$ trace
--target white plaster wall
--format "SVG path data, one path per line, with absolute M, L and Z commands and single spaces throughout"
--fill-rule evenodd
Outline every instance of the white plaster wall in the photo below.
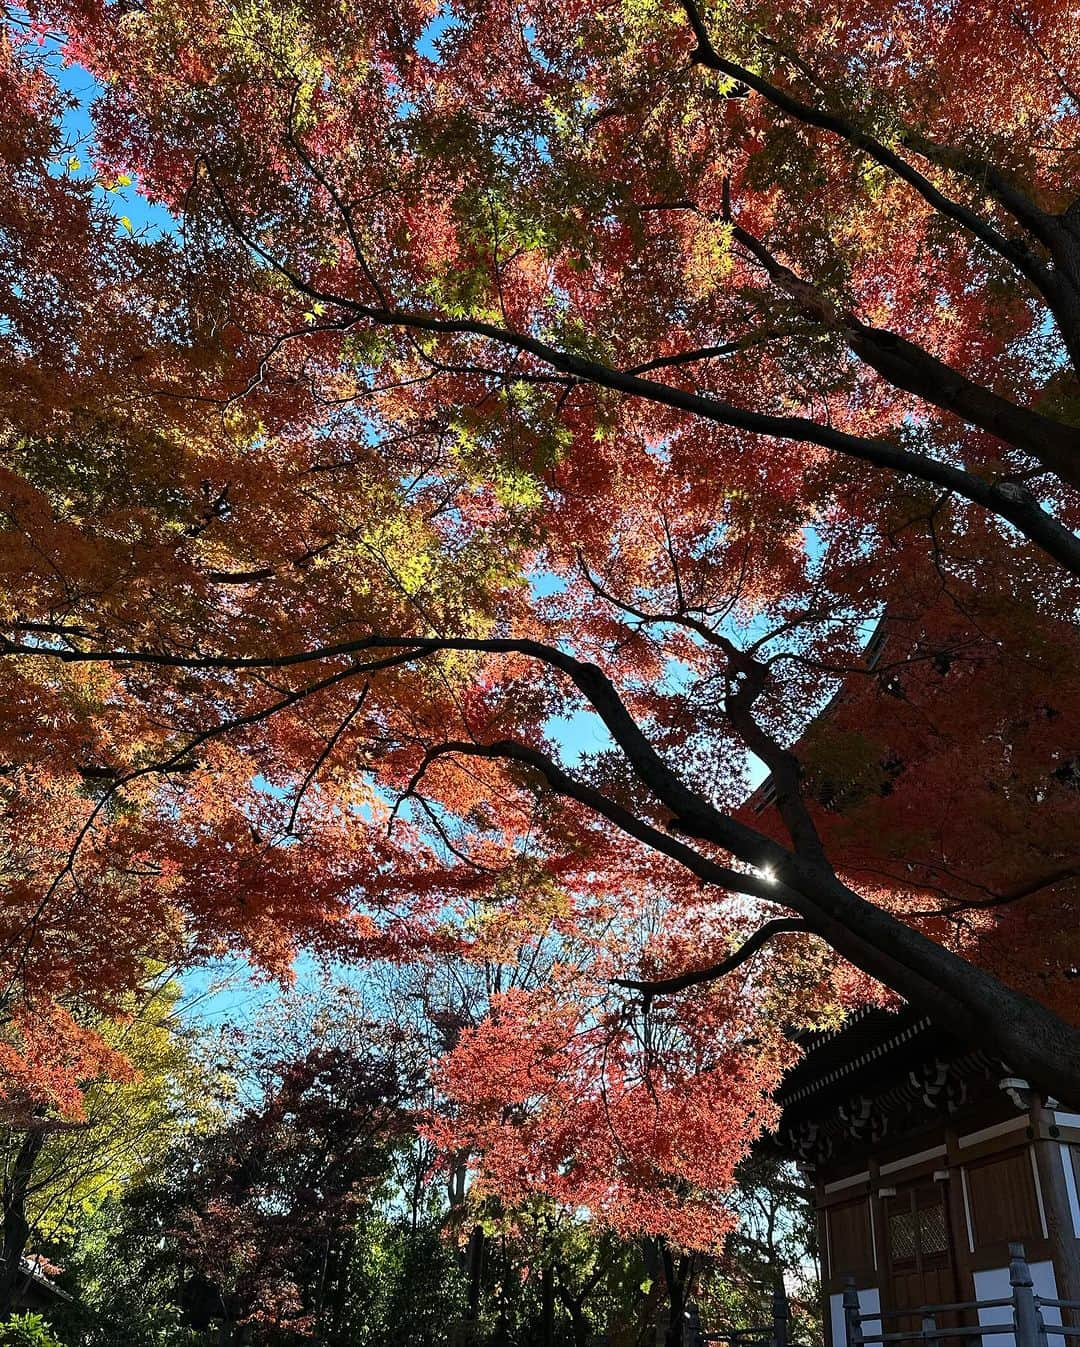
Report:
M 877 1319 L 867 1319 L 868 1315 L 880 1313 L 880 1300 L 878 1288 L 866 1288 L 858 1291 L 858 1296 L 863 1332 L 874 1334 L 881 1332 L 881 1321 Z M 830 1297 L 830 1316 L 833 1347 L 846 1347 L 846 1336 L 842 1293 L 832 1293 Z M 1061 1347 L 1058 1342 L 1047 1347 Z M 879 1347 L 876 1343 L 869 1347 Z
M 1078 1196 L 1076 1178 L 1071 1156 L 1070 1147 L 1066 1144 L 1060 1143 L 1058 1147 L 1059 1156 L 1062 1166 L 1074 1236 L 1080 1238 L 1080 1196 Z
M 974 1272 L 975 1296 L 976 1300 L 1003 1299 L 1011 1295 L 1009 1269 L 1005 1267 Z M 978 1310 L 980 1325 L 987 1326 L 1000 1323 L 1009 1325 L 1010 1332 L 983 1336 L 982 1341 L 983 1347 L 1015 1347 L 1015 1339 L 1012 1331 L 1013 1315 L 1011 1307 L 1007 1305 Z M 1049 1260 L 1029 1264 L 1036 1295 L 1056 1299 L 1058 1295 L 1053 1264 Z M 1042 1309 L 1043 1321 L 1047 1328 L 1047 1347 L 1064 1347 L 1064 1338 L 1049 1331 L 1052 1324 L 1061 1324 L 1061 1314 L 1057 1307 L 1047 1306 Z

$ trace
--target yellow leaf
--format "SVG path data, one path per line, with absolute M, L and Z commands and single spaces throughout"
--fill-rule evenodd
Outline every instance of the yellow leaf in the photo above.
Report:
M 120 223 L 124 230 L 129 233 L 133 233 L 133 225 L 129 218 L 125 215 L 120 217 Z

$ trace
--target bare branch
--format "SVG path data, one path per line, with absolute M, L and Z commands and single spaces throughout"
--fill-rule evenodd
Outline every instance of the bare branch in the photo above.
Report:
M 338 743 L 364 705 L 370 690 L 370 681 L 363 687 L 354 705 L 338 725 L 313 763 L 297 790 L 294 798 L 285 832 L 287 836 L 293 834 L 298 813 L 305 794 L 321 768 L 329 758 Z

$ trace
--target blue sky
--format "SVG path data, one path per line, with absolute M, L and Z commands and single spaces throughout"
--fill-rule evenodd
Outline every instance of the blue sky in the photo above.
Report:
M 57 44 L 46 45 L 49 67 L 63 92 L 74 99 L 74 105 L 65 111 L 61 123 L 66 146 L 57 170 L 79 179 L 98 182 L 97 193 L 117 220 L 118 231 L 129 229 L 149 234 L 175 232 L 178 223 L 163 207 L 153 204 L 139 193 L 133 170 L 127 175 L 131 182 L 105 184 L 99 181 L 93 164 L 93 140 L 90 107 L 101 88 L 86 69 L 78 65 L 64 65 Z

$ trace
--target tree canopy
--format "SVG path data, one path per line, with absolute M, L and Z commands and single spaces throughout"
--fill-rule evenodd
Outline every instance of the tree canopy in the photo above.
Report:
M 5 372 L 2 657 L 7 1068 L 26 1107 L 68 1108 L 105 1045 L 71 1015 L 79 1000 L 108 1012 L 146 964 L 235 952 L 282 976 L 301 947 L 330 959 L 501 967 L 478 1023 L 459 1023 L 442 1070 L 454 1107 L 432 1126 L 441 1146 L 480 1150 L 488 1186 L 508 1199 L 575 1192 L 621 1231 L 689 1237 L 720 1190 L 763 1125 L 796 1028 L 891 991 L 987 1044 L 1037 1084 L 1080 1104 L 1076 1003 L 1080 700 L 1076 606 L 1080 559 L 1080 205 L 1075 198 L 1080 38 L 1062 6 L 785 4 L 607 1 L 595 6 L 394 3 L 331 8 L 276 0 L 57 2 L 9 18 L 4 50 L 2 365 Z M 96 79 L 86 174 L 69 146 L 53 66 L 59 52 Z M 169 214 L 160 230 L 116 218 L 113 189 L 123 182 Z

